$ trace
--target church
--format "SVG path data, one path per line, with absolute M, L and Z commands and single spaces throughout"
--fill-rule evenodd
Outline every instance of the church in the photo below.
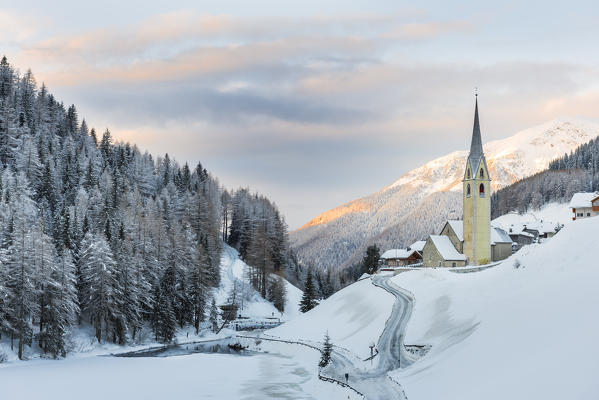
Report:
M 454 220 L 446 222 L 439 235 L 431 235 L 427 240 L 422 253 L 423 267 L 453 267 L 471 265 L 483 265 L 509 257 L 512 253 L 512 240 L 506 232 L 499 228 L 491 227 L 491 185 L 491 180 L 483 151 L 478 112 L 478 100 L 476 94 L 474 121 L 470 152 L 466 162 L 463 179 L 463 220 Z

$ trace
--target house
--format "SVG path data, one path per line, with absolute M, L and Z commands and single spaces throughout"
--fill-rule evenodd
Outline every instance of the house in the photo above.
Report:
M 467 263 L 467 257 L 463 254 L 457 251 L 449 236 L 441 235 L 431 235 L 426 242 L 422 253 L 426 256 L 423 259 L 423 265 L 430 267 L 450 267 L 465 266 Z
M 381 257 L 382 264 L 386 266 L 395 267 L 409 265 L 418 264 L 422 262 L 422 256 L 420 252 L 415 250 L 411 250 L 409 249 L 392 249 L 385 251 Z
M 574 220 L 591 217 L 599 215 L 599 193 L 595 192 L 596 193 L 575 193 L 570 201 L 569 206 L 572 210 L 573 214 L 572 220 Z
M 463 244 L 464 240 L 463 231 L 463 221 L 457 220 L 448 220 L 445 224 L 439 235 L 448 236 L 450 240 L 458 252 L 463 253 Z
M 520 227 L 513 225 L 509 229 L 508 234 L 514 244 L 513 249 L 515 251 L 519 250 L 522 246 L 532 244 L 535 238 L 534 235 L 530 233 L 523 230 L 523 227 Z
M 547 239 L 553 237 L 561 227 L 560 223 L 555 223 L 547 221 L 540 220 L 540 221 L 529 222 L 524 225 L 524 231 L 532 233 L 536 232 L 536 239 Z
M 492 261 L 499 261 L 507 258 L 512 255 L 513 251 L 512 240 L 508 233 L 501 228 L 491 226 L 491 255 Z

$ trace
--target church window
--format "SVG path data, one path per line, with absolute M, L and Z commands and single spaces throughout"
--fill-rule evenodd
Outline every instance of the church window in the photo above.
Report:
M 480 178 L 484 178 L 484 171 L 482 167 L 480 170 Z
M 485 191 L 484 184 L 481 183 L 479 189 L 480 198 L 481 197 L 485 197 Z
M 452 264 L 452 267 L 456 267 L 456 263 L 454 261 Z
M 469 185 L 468 183 L 467 187 L 467 191 L 466 193 L 467 197 L 470 197 L 471 193 L 470 183 Z
M 471 177 L 470 169 L 468 167 L 467 172 L 467 179 L 470 179 Z

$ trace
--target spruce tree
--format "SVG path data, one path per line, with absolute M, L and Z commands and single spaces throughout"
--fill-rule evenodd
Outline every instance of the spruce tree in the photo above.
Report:
M 380 257 L 380 250 L 376 244 L 368 246 L 367 250 L 362 262 L 363 267 L 363 271 L 369 274 L 374 274 L 378 269 Z
M 324 339 L 323 348 L 321 352 L 321 357 L 319 363 L 319 367 L 323 368 L 325 367 L 330 363 L 333 346 L 330 339 L 329 335 L 327 330 Z
M 317 304 L 315 297 L 315 291 L 312 278 L 312 274 L 310 270 L 308 270 L 303 294 L 300 304 L 300 311 L 303 313 L 307 312 L 314 308 Z

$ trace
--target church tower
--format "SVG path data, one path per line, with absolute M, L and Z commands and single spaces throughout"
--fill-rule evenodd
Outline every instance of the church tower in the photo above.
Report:
M 490 182 L 486 160 L 483 152 L 479 122 L 477 98 L 476 94 L 474 122 L 470 153 L 467 159 L 463 182 L 463 224 L 464 244 L 463 251 L 470 265 L 483 265 L 491 262 L 490 230 L 490 197 L 491 193 Z

